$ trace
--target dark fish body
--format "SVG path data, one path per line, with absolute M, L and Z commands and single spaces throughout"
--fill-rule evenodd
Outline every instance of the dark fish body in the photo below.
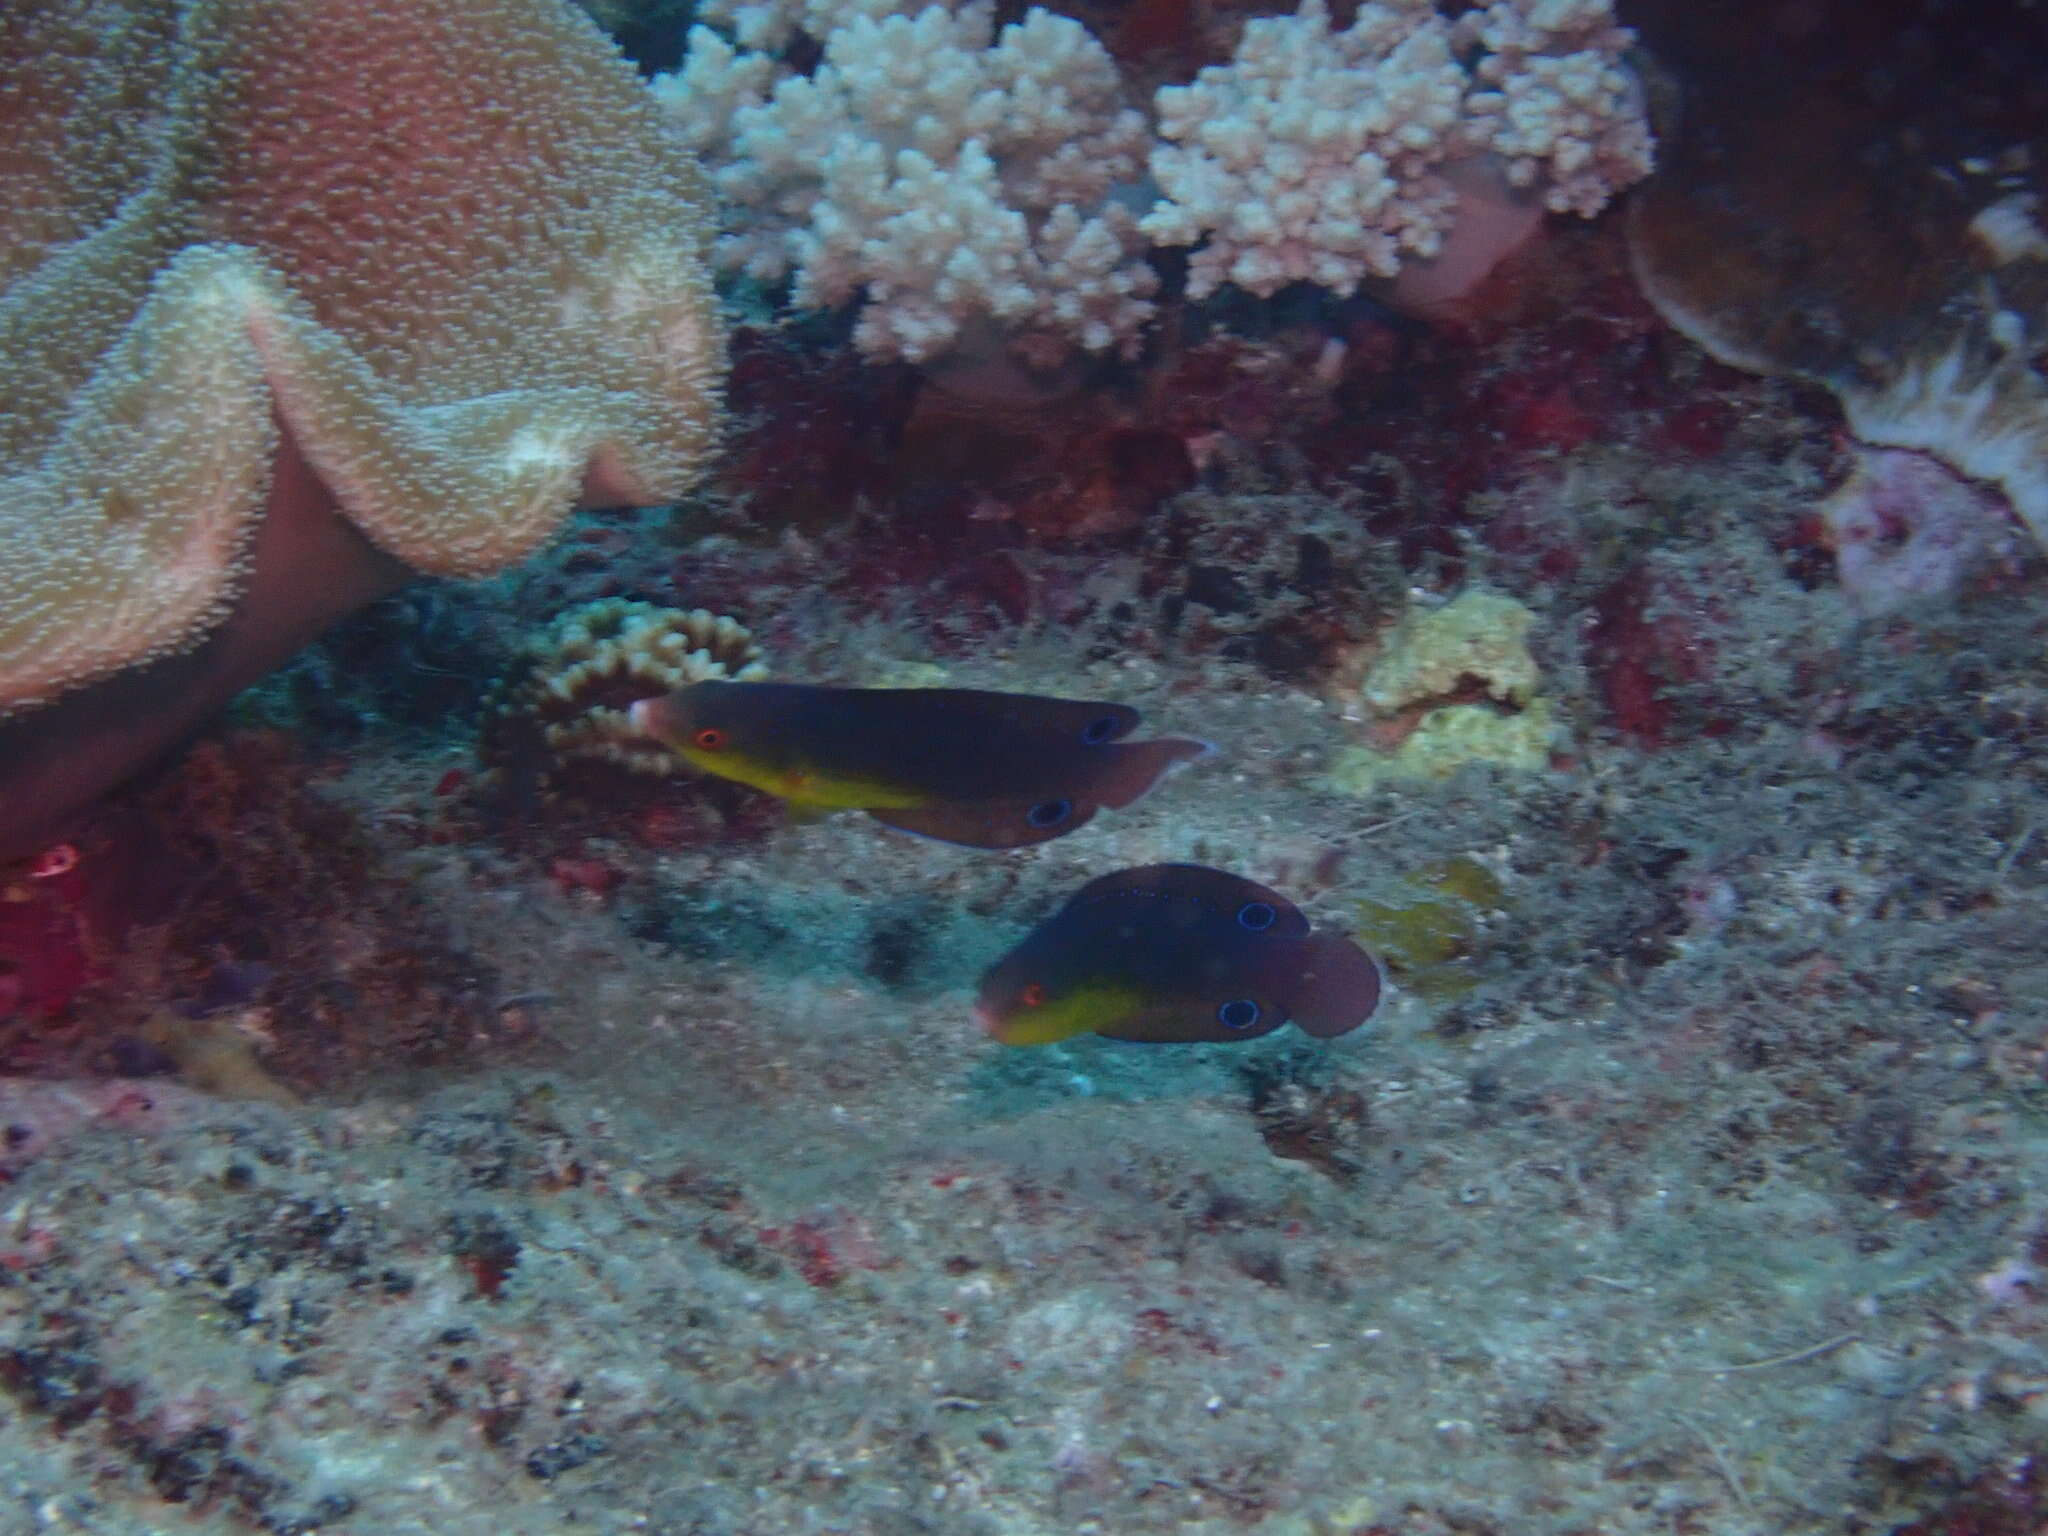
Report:
M 983 977 L 976 1012 L 991 1035 L 1009 1044 L 1045 1043 L 1085 1032 L 1146 1043 L 1223 1042 L 1257 1038 L 1291 1021 L 1311 1035 L 1328 1038 L 1356 1029 L 1373 1013 L 1381 992 L 1378 963 L 1347 937 L 1314 933 L 1301 911 L 1276 891 L 1234 874 L 1192 864 L 1163 864 L 1124 870 L 1089 883 Z
M 1083 826 L 1102 807 L 1119 808 L 1142 796 L 1171 766 L 1206 754 L 1206 744 L 1184 739 L 1125 742 L 1141 717 L 1129 706 L 979 690 L 863 689 L 794 684 L 709 681 L 633 706 L 635 724 L 697 767 L 782 797 L 801 811 L 864 810 L 899 828 L 973 846 L 1014 847 L 1048 840 Z

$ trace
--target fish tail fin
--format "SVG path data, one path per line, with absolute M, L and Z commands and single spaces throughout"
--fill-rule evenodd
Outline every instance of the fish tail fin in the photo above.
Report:
M 1188 738 L 1163 738 L 1118 744 L 1102 749 L 1108 754 L 1098 774 L 1084 787 L 1088 798 L 1112 809 L 1122 809 L 1148 793 L 1166 774 L 1181 764 L 1198 760 L 1216 751 L 1210 743 Z
M 1286 998 L 1290 1018 L 1303 1031 L 1319 1039 L 1343 1035 L 1365 1023 L 1378 1006 L 1384 984 L 1381 968 L 1374 958 L 1349 938 L 1330 934 L 1316 934 L 1299 941 L 1295 956 L 1299 968 Z

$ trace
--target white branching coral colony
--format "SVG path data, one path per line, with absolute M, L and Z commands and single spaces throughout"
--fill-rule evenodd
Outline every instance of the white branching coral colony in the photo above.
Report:
M 1121 104 L 1119 79 L 1110 57 L 1079 23 L 1037 9 L 996 35 L 988 5 L 930 6 L 912 16 L 877 0 L 834 5 L 810 4 L 725 10 L 741 44 L 776 49 L 800 26 L 822 40 L 823 56 L 810 76 L 794 75 L 766 52 L 739 52 L 706 26 L 693 27 L 683 70 L 656 83 L 657 94 L 712 169 L 717 191 L 743 218 L 716 248 L 719 262 L 769 281 L 794 272 L 793 300 L 802 307 L 831 308 L 865 295 L 855 341 L 869 356 L 923 361 L 951 349 L 973 326 L 991 325 L 1029 354 L 1126 347 L 1149 316 L 1153 275 L 1142 261 L 1135 217 L 1113 194 L 1140 179 L 1149 136 L 1143 116 Z
M 1035 8 L 997 34 L 986 0 L 922 6 L 904 0 L 710 0 L 680 71 L 655 82 L 657 97 L 710 167 L 730 214 L 718 261 L 769 282 L 789 276 L 796 305 L 823 308 L 860 300 L 855 342 L 870 357 L 922 362 L 997 338 L 1031 363 L 1050 364 L 1071 352 L 1131 351 L 1153 311 L 1148 245 L 1192 246 L 1189 293 L 1200 299 L 1228 282 L 1261 296 L 1298 281 L 1345 293 L 1440 254 L 1475 166 L 1532 206 L 1589 216 L 1650 169 L 1652 146 L 1637 83 L 1621 59 L 1632 34 L 1614 24 L 1610 0 L 1501 0 L 1451 19 L 1431 0 L 1365 0 L 1350 27 L 1334 32 L 1323 0 L 1305 0 L 1296 15 L 1247 21 L 1234 59 L 1157 93 L 1150 120 L 1130 104 L 1111 56 L 1078 22 Z M 823 50 L 808 76 L 782 59 L 799 32 Z

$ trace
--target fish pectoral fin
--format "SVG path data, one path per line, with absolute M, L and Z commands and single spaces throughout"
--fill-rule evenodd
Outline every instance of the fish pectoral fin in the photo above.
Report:
M 1097 805 L 1042 798 L 1038 799 L 978 802 L 941 802 L 913 808 L 870 808 L 869 815 L 896 829 L 948 843 L 991 849 L 1005 849 L 1031 846 L 1052 840 L 1085 825 L 1097 813 Z

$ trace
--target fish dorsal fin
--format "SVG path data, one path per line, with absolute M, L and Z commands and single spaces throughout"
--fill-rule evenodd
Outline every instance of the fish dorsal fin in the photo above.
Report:
M 1095 879 L 1072 896 L 1063 911 L 1100 903 L 1155 899 L 1184 901 L 1202 908 L 1209 920 L 1279 939 L 1304 939 L 1311 931 L 1307 918 L 1285 896 L 1257 882 L 1206 866 L 1184 863 L 1165 863 L 1127 869 Z M 1259 906 L 1270 910 L 1270 921 L 1258 910 Z
M 1124 808 L 1150 791 L 1170 770 L 1210 755 L 1215 749 L 1210 744 L 1190 738 L 1160 738 L 1138 742 L 1115 742 L 1102 745 L 1089 755 L 1084 780 L 1073 786 L 1074 797 L 1114 809 Z

